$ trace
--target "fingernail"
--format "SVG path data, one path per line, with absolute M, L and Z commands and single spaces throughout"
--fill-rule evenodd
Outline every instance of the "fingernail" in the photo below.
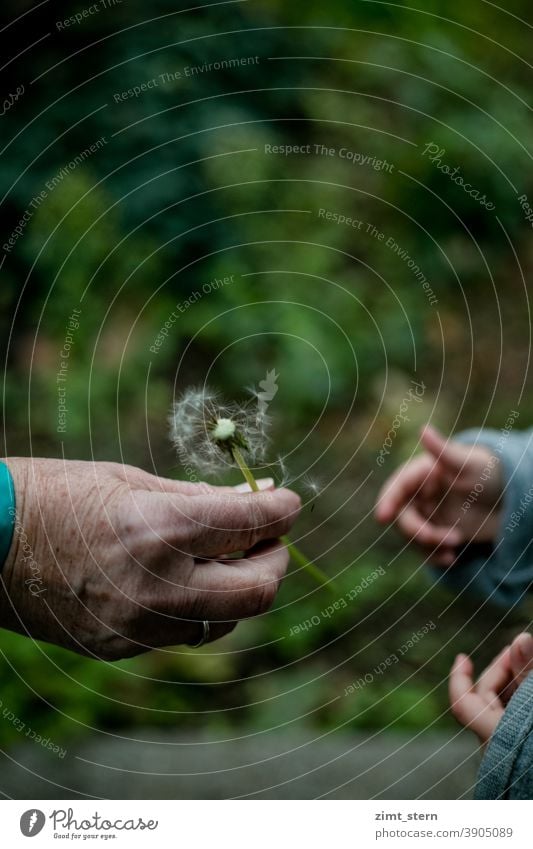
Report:
M 241 483 L 241 484 L 234 486 L 234 491 L 242 493 L 246 492 L 250 492 L 251 488 L 248 483 Z
M 256 482 L 258 486 L 261 491 L 270 489 L 274 487 L 274 480 L 271 478 L 265 478 L 263 479 L 258 479 Z M 236 492 L 244 493 L 251 492 L 251 488 L 249 484 L 245 482 L 234 487 Z
M 258 479 L 257 482 L 258 485 L 261 490 L 269 489 L 274 487 L 274 479 L 272 478 L 264 478 L 262 479 Z

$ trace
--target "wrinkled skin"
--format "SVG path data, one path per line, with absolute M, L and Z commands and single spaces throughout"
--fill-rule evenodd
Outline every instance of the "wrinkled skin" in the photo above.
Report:
M 13 458 L 7 460 L 15 485 L 17 520 L 12 544 L 0 578 L 0 625 L 96 658 L 115 660 L 167 645 L 197 643 L 202 636 L 204 619 L 211 623 L 211 640 L 224 635 L 234 628 L 237 620 L 262 614 L 271 606 L 288 563 L 287 550 L 276 540 L 290 529 L 301 507 L 298 496 L 284 489 L 247 494 L 228 488 L 180 482 L 156 477 L 136 468 L 112 463 Z M 237 552 L 244 552 L 242 559 L 226 559 Z

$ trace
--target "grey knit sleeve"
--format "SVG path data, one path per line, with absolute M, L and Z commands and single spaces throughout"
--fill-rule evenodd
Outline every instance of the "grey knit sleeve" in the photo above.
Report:
M 504 485 L 501 522 L 499 532 L 493 546 L 480 557 L 475 545 L 461 557 L 460 561 L 443 573 L 432 572 L 440 582 L 450 587 L 455 592 L 470 591 L 483 598 L 508 607 L 518 605 L 533 584 L 533 430 L 512 433 L 508 427 L 498 431 L 485 429 L 466 431 L 455 437 L 464 443 L 482 445 L 490 449 L 502 469 Z M 475 491 L 470 497 L 475 498 Z
M 475 799 L 483 800 L 494 799 L 503 799 L 518 800 L 533 799 L 533 673 L 531 673 L 514 694 L 507 707 L 490 741 L 480 767 L 475 793 Z

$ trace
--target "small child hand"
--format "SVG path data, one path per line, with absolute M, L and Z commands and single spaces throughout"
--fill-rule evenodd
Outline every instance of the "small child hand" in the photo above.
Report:
M 492 542 L 496 536 L 500 520 L 498 504 L 502 491 L 501 471 L 491 452 L 486 447 L 467 445 L 444 437 L 433 427 L 425 426 L 421 438 L 425 452 L 406 462 L 387 480 L 379 494 L 375 512 L 377 520 L 384 524 L 394 522 L 401 533 L 409 540 L 417 544 L 430 561 L 439 566 L 448 567 L 454 562 L 459 547 L 471 542 Z
M 508 701 L 522 682 L 533 669 L 533 638 L 530 634 L 522 633 L 515 638 L 510 646 L 506 646 L 483 672 L 475 683 L 473 679 L 474 666 L 471 660 L 466 654 L 459 654 L 456 658 L 451 670 L 449 682 L 449 694 L 452 713 L 462 725 L 473 730 L 483 745 L 488 742 L 503 714 Z

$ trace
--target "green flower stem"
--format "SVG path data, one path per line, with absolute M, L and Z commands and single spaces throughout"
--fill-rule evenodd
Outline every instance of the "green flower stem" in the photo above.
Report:
M 240 450 L 237 446 L 233 446 L 231 450 L 234 459 L 242 473 L 245 479 L 253 491 L 257 492 L 261 491 L 251 471 L 246 463 Z
M 281 537 L 281 541 L 285 544 L 294 562 L 306 570 L 309 575 L 314 578 L 316 582 L 325 587 L 332 592 L 337 592 L 334 584 L 330 578 L 318 567 L 311 561 L 290 541 L 289 537 L 285 535 Z
M 316 582 L 334 592 L 334 585 L 327 575 L 313 563 L 290 541 L 289 537 L 285 535 L 280 539 L 286 546 L 290 555 L 295 563 L 307 571 L 308 573 Z M 234 445 L 231 450 L 234 459 L 250 487 L 252 491 L 259 493 L 260 489 L 239 448 Z

